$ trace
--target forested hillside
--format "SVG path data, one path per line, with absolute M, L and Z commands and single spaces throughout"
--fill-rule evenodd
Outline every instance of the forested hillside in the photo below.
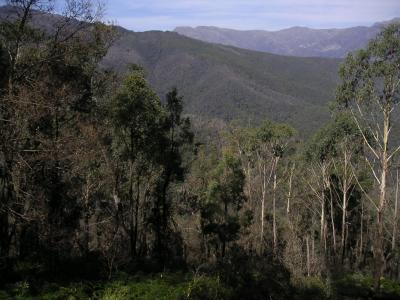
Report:
M 347 57 L 339 67 L 338 78 L 320 68 L 338 68 L 337 60 L 289 58 L 203 43 L 171 33 L 154 32 L 135 34 L 101 22 L 101 8 L 85 0 L 65 1 L 62 13 L 56 16 L 53 1 L 13 0 L 2 16 L 0 29 L 0 299 L 287 299 L 398 299 L 400 295 L 399 171 L 398 106 L 400 99 L 400 24 L 388 25 L 365 49 Z M 196 104 L 180 91 L 182 80 L 189 86 L 205 85 L 191 91 L 205 100 L 217 91 L 231 90 L 253 89 L 259 81 L 269 83 L 258 93 L 282 102 L 259 103 L 257 99 L 247 100 L 258 117 L 258 123 L 250 122 L 226 102 Z M 329 95 L 326 89 L 337 81 L 336 94 L 332 96 L 331 117 L 322 108 L 317 95 Z M 296 127 L 281 120 L 285 109 L 288 117 L 294 109 L 310 127 Z M 225 117 L 224 127 L 214 118 L 215 126 L 193 126 L 192 120 L 209 116 Z M 222 105 L 222 111 L 202 110 L 203 105 Z M 311 120 L 321 113 L 326 124 L 320 127 Z M 234 75 L 246 80 L 225 79 Z M 289 102 L 288 94 L 297 99 Z
M 138 64 L 142 66 L 151 85 L 161 97 L 173 87 L 177 87 L 184 98 L 184 112 L 205 119 L 219 119 L 225 122 L 240 119 L 258 125 L 265 117 L 275 121 L 286 122 L 299 129 L 306 135 L 314 131 L 329 119 L 328 103 L 334 100 L 335 87 L 338 82 L 337 74 L 340 60 L 336 59 L 286 57 L 207 43 L 185 37 L 173 32 L 156 31 L 137 33 L 117 27 L 115 40 L 102 62 L 105 67 L 110 68 L 120 74 L 124 74 L 131 64 Z M 51 31 L 61 17 L 35 12 L 32 18 L 32 23 L 35 27 Z M 4 17 L 13 15 L 7 12 L 10 8 L 2 8 L 0 12 Z
M 185 112 L 205 117 L 218 118 L 227 121 L 239 118 L 257 124 L 266 117 L 278 121 L 285 121 L 309 133 L 329 118 L 328 102 L 334 100 L 335 85 L 338 81 L 337 73 L 340 60 L 334 59 L 312 58 L 298 58 L 275 55 L 206 43 L 181 36 L 172 32 L 152 32 L 136 33 L 122 30 L 122 35 L 115 43 L 104 60 L 104 64 L 119 71 L 124 71 L 130 63 L 138 63 L 144 67 L 150 83 L 161 95 L 167 92 L 172 86 L 176 86 L 185 98 Z

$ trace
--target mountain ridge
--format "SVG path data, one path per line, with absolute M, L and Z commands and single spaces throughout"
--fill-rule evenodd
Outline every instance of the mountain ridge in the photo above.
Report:
M 173 30 L 182 35 L 207 42 L 233 46 L 246 49 L 283 55 L 306 57 L 320 57 L 343 58 L 349 53 L 365 47 L 367 43 L 379 33 L 383 27 L 391 23 L 400 22 L 400 18 L 395 18 L 388 21 L 378 22 L 370 26 L 361 26 L 346 28 L 314 29 L 309 27 L 297 26 L 292 27 L 275 31 L 259 30 L 238 30 L 213 26 L 181 27 L 177 27 Z

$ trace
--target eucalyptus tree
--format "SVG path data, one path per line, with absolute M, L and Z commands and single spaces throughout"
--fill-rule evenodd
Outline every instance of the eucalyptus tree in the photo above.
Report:
M 239 124 L 232 123 L 229 127 L 227 137 L 229 145 L 240 160 L 242 164 L 243 171 L 246 176 L 246 194 L 249 201 L 251 205 L 255 204 L 256 193 L 255 188 L 255 177 L 256 175 L 254 171 L 256 159 L 256 154 L 257 128 L 253 127 L 244 127 Z
M 332 168 L 332 162 L 331 157 L 334 150 L 334 140 L 329 127 L 325 126 L 316 132 L 311 138 L 305 146 L 304 156 L 305 170 L 310 175 L 303 178 L 306 185 L 312 193 L 313 197 L 311 199 L 309 206 L 312 211 L 312 216 L 318 216 L 320 225 L 319 231 L 320 245 L 321 252 L 325 254 L 321 257 L 325 258 L 327 247 L 328 224 L 327 211 L 328 202 L 327 195 L 329 193 L 330 183 L 330 175 Z M 335 239 L 336 233 L 334 223 L 332 223 L 332 235 L 335 245 Z M 315 197 L 318 201 L 317 206 L 314 202 Z
M 226 248 L 228 244 L 238 239 L 241 226 L 240 227 L 239 213 L 245 200 L 244 190 L 245 176 L 242 170 L 241 165 L 239 160 L 227 152 L 220 161 L 213 172 L 211 180 L 208 186 L 207 197 L 207 202 L 203 205 L 201 214 L 202 230 L 205 235 L 211 238 L 209 241 L 215 246 L 215 250 L 217 255 L 223 258 L 226 253 Z
M 189 118 L 183 116 L 183 97 L 179 95 L 177 88 L 173 88 L 166 94 L 165 105 L 163 106 L 164 114 L 157 142 L 159 149 L 154 155 L 160 167 L 160 175 L 157 181 L 155 200 L 152 212 L 151 221 L 155 228 L 156 239 L 155 244 L 155 253 L 160 260 L 161 265 L 165 263 L 166 256 L 168 253 L 168 241 L 170 230 L 172 211 L 172 199 L 170 189 L 172 183 L 184 182 L 183 181 L 188 168 L 185 156 L 190 156 L 193 150 L 193 134 L 191 130 L 191 123 Z
M 29 232 L 15 248 L 15 254 L 33 252 L 32 249 L 42 244 L 46 249 L 68 253 L 73 244 L 73 239 L 80 215 L 79 209 L 82 190 L 72 184 L 75 179 L 72 156 L 82 144 L 78 126 L 88 115 L 94 106 L 94 91 L 93 80 L 98 72 L 97 65 L 106 52 L 108 45 L 108 28 L 96 23 L 100 16 L 94 6 L 88 5 L 88 1 L 68 1 L 64 3 L 63 16 L 52 17 L 46 13 L 54 12 L 54 1 L 17 0 L 8 2 L 9 15 L 2 19 L 0 27 L 0 40 L 2 52 L 7 54 L 5 79 L 0 98 L 1 122 L 0 126 L 2 179 L 7 192 L 2 194 L 2 209 L 10 222 L 5 230 L 17 236 Z M 37 22 L 38 18 L 47 18 L 55 23 L 57 30 L 53 31 L 39 26 Z
M 144 77 L 143 71 L 133 66 L 131 73 L 127 75 L 123 84 L 110 103 L 110 116 L 114 132 L 113 139 L 115 152 L 118 160 L 125 163 L 122 168 L 118 186 L 121 190 L 116 192 L 116 196 L 120 198 L 125 199 L 124 204 L 129 212 L 128 220 L 129 226 L 128 230 L 130 238 L 130 249 L 132 257 L 136 255 L 137 246 L 138 224 L 141 180 L 145 170 L 154 162 L 154 156 L 159 150 L 158 140 L 162 129 L 162 123 L 165 117 L 165 112 L 157 95 L 149 86 Z
M 261 239 L 260 243 L 262 252 L 264 240 L 264 231 L 265 207 L 266 195 L 269 183 L 272 181 L 273 186 L 272 190 L 273 229 L 273 249 L 276 250 L 277 246 L 277 233 L 276 210 L 276 196 L 278 180 L 278 176 L 277 172 L 279 163 L 283 156 L 285 155 L 292 138 L 295 134 L 295 130 L 287 124 L 280 123 L 276 123 L 269 121 L 265 121 L 263 125 L 257 129 L 255 151 L 257 158 L 257 162 L 259 174 L 262 179 L 261 186 L 261 231 L 260 235 Z
M 328 125 L 329 129 L 328 133 L 332 138 L 333 143 L 332 156 L 332 172 L 339 179 L 335 181 L 340 191 L 340 195 L 330 195 L 331 199 L 335 196 L 341 199 L 338 204 L 341 210 L 341 224 L 340 245 L 342 264 L 345 255 L 348 233 L 348 226 L 347 222 L 349 206 L 349 200 L 355 201 L 355 195 L 359 190 L 358 185 L 361 181 L 360 177 L 363 170 L 363 162 L 361 158 L 363 154 L 363 138 L 351 116 L 346 113 L 341 113 Z M 331 218 L 334 219 L 333 212 L 335 206 L 331 205 Z M 331 190 L 336 191 L 335 187 L 332 187 L 331 181 Z M 334 244 L 334 253 L 337 250 Z
M 350 112 L 362 136 L 368 152 L 367 161 L 379 191 L 379 195 L 376 200 L 371 199 L 376 212 L 376 226 L 373 250 L 375 258 L 375 287 L 379 288 L 380 279 L 384 273 L 385 263 L 385 217 L 388 205 L 388 176 L 394 155 L 400 150 L 400 146 L 394 137 L 393 132 L 398 124 L 398 117 L 397 119 L 400 88 L 400 24 L 394 24 L 387 27 L 377 37 L 368 44 L 367 48 L 347 57 L 340 70 L 340 75 L 342 82 L 337 91 L 337 98 L 339 103 Z M 363 132 L 368 132 L 372 138 L 371 142 Z

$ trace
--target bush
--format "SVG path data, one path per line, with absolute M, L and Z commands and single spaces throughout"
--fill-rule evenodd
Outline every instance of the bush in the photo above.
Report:
M 283 264 L 271 256 L 264 256 L 248 255 L 239 248 L 231 250 L 225 259 L 219 262 L 216 272 L 221 278 L 223 282 L 234 290 L 232 299 L 245 299 L 249 300 L 268 299 L 293 299 L 293 290 L 290 281 L 290 274 Z
M 121 280 L 113 282 L 106 287 L 101 299 L 104 300 L 118 300 L 131 299 L 150 300 L 154 299 L 167 300 L 182 299 L 185 294 L 187 283 L 182 276 L 176 275 L 169 275 L 165 277 L 160 275 L 148 278 L 131 278 L 121 282 Z
M 89 283 L 80 283 L 78 284 L 72 284 L 66 287 L 62 286 L 54 285 L 47 286 L 45 292 L 43 292 L 34 299 L 54 300 L 65 299 L 70 300 L 89 299 L 93 295 L 95 295 L 95 287 Z
M 106 300 L 111 300 L 128 299 L 129 292 L 129 288 L 128 286 L 121 283 L 120 283 L 113 285 L 113 286 L 106 289 L 101 299 Z
M 191 281 L 187 290 L 187 295 L 185 299 L 196 300 L 208 299 L 211 300 L 217 300 L 232 299 L 232 290 L 228 289 L 227 287 L 223 285 L 218 277 L 212 277 L 200 276 L 196 277 Z
M 29 289 L 30 287 L 28 282 L 24 281 L 23 282 L 19 282 L 15 284 L 13 290 L 12 289 L 13 295 L 17 298 L 22 298 L 28 295 L 29 293 Z
M 304 277 L 300 282 L 297 291 L 297 295 L 296 299 L 301 300 L 319 300 L 328 299 L 329 295 L 329 290 L 328 285 L 324 282 L 322 278 L 318 277 Z
M 394 297 L 393 299 L 400 299 L 400 283 L 390 280 L 391 279 L 382 278 L 381 281 L 381 291 L 383 295 Z
M 316 299 L 341 299 L 379 299 L 383 300 L 400 299 L 400 283 L 395 282 L 388 279 L 382 278 L 381 283 L 381 289 L 378 295 L 374 290 L 373 278 L 359 273 L 354 274 L 348 274 L 341 278 L 336 280 L 331 284 L 319 277 L 308 277 L 303 279 L 299 285 L 297 299 L 301 300 Z M 333 288 L 334 293 L 332 293 L 331 288 Z
M 373 280 L 371 277 L 360 274 L 354 273 L 356 274 L 348 274 L 335 282 L 335 286 L 338 294 L 339 295 L 350 297 L 366 297 L 373 293 Z

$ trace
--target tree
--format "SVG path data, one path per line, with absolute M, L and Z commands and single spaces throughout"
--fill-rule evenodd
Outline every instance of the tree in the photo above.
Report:
M 336 115 L 334 120 L 327 124 L 316 133 L 311 139 L 306 147 L 306 155 L 305 159 L 307 164 L 305 168 L 312 171 L 312 176 L 308 176 L 305 181 L 319 202 L 321 208 L 319 213 L 321 222 L 320 233 L 321 249 L 325 250 L 323 255 L 327 257 L 328 243 L 329 236 L 331 238 L 332 254 L 331 258 L 335 258 L 340 249 L 340 257 L 343 264 L 347 244 L 348 232 L 348 226 L 347 222 L 349 207 L 355 210 L 360 204 L 358 183 L 362 182 L 361 177 L 363 164 L 360 158 L 363 152 L 363 140 L 352 117 L 345 113 L 340 113 Z M 340 242 L 338 242 L 337 232 L 340 232 Z M 331 233 L 329 234 L 328 229 L 330 225 Z
M 155 205 L 153 209 L 152 221 L 156 231 L 156 253 L 162 264 L 164 264 L 168 250 L 167 246 L 172 204 L 168 196 L 169 186 L 174 182 L 182 182 L 184 178 L 185 168 L 183 158 L 185 151 L 190 153 L 190 148 L 193 142 L 193 134 L 191 131 L 191 126 L 190 119 L 182 116 L 183 108 L 183 97 L 179 96 L 177 88 L 173 88 L 166 96 L 166 103 L 164 108 L 166 113 L 163 121 L 158 143 L 158 152 L 154 153 L 161 168 L 161 174 L 157 184 Z
M 246 199 L 243 190 L 245 177 L 241 168 L 240 162 L 230 154 L 225 154 L 223 158 L 219 163 L 215 170 L 211 181 L 208 187 L 208 194 L 207 201 L 202 208 L 201 216 L 202 224 L 202 230 L 205 235 L 213 237 L 212 242 L 215 246 L 217 255 L 223 258 L 225 256 L 227 244 L 236 240 L 239 238 L 240 225 L 238 213 Z
M 342 265 L 345 255 L 347 240 L 347 222 L 350 199 L 354 199 L 354 197 L 357 192 L 357 183 L 359 182 L 360 170 L 362 165 L 360 158 L 363 152 L 363 139 L 353 119 L 347 113 L 340 113 L 331 124 L 329 131 L 333 144 L 333 152 L 331 157 L 332 161 L 333 171 L 338 180 L 335 181 L 340 191 L 341 200 L 341 204 L 338 204 L 342 212 L 341 225 L 341 240 L 340 244 L 341 250 L 341 255 Z M 331 217 L 333 223 L 334 221 L 334 205 L 331 205 Z M 336 246 L 334 243 L 334 252 L 336 252 Z M 336 191 L 334 187 L 330 189 Z M 330 195 L 331 199 L 335 195 Z M 331 185 L 333 184 L 331 179 Z
M 350 53 L 340 70 L 342 82 L 338 89 L 337 98 L 340 104 L 351 113 L 364 140 L 365 145 L 369 152 L 366 158 L 379 190 L 379 195 L 377 201 L 372 201 L 376 211 L 376 226 L 374 242 L 375 270 L 374 275 L 376 288 L 379 288 L 380 279 L 383 275 L 385 263 L 385 240 L 384 221 L 388 200 L 388 177 L 391 163 L 395 154 L 399 151 L 400 147 L 394 139 L 392 134 L 394 126 L 396 110 L 399 102 L 400 80 L 400 25 L 389 25 L 378 37 L 370 42 L 365 50 L 361 50 L 354 55 Z M 374 141 L 369 141 L 365 134 L 366 130 L 371 136 Z
M 54 18 L 57 30 L 49 31 L 34 24 L 40 14 L 47 18 L 52 18 L 45 14 L 53 11 L 53 1 L 8 1 L 10 16 L 0 23 L 0 41 L 2 52 L 7 54 L 5 80 L 0 93 L 0 137 L 2 141 L 0 151 L 2 175 L 1 217 L 9 221 L 1 225 L 7 240 L 13 242 L 13 252 L 9 252 L 11 242 L 1 243 L 0 247 L 5 257 L 18 256 L 22 259 L 36 255 L 39 248 L 55 255 L 40 255 L 52 265 L 58 259 L 69 257 L 75 241 L 75 234 L 79 224 L 82 190 L 76 183 L 77 178 L 72 157 L 84 144 L 79 130 L 80 124 L 87 120 L 94 107 L 96 90 L 95 79 L 101 71 L 97 69 L 98 63 L 108 50 L 112 29 L 96 23 L 99 16 L 94 6 L 87 5 L 87 1 L 69 1 L 64 5 L 64 17 Z M 76 17 L 80 21 L 72 22 Z
M 272 190 L 273 229 L 273 249 L 276 250 L 277 246 L 277 233 L 276 210 L 276 197 L 278 178 L 277 170 L 281 159 L 287 150 L 287 148 L 291 139 L 295 134 L 295 130 L 287 124 L 275 123 L 267 120 L 257 131 L 256 135 L 257 139 L 255 149 L 258 161 L 258 167 L 260 176 L 262 179 L 261 215 L 261 249 L 263 249 L 264 231 L 264 220 L 265 204 L 267 187 L 272 178 L 273 185 Z
M 154 160 L 154 154 L 159 151 L 158 139 L 160 136 L 161 127 L 165 117 L 164 112 L 158 97 L 153 90 L 151 90 L 144 78 L 144 73 L 136 68 L 126 77 L 122 86 L 110 103 L 110 112 L 111 120 L 114 130 L 114 142 L 115 152 L 119 160 L 126 163 L 121 174 L 120 182 L 123 186 L 122 194 L 129 214 L 128 220 L 129 224 L 130 247 L 132 257 L 136 256 L 139 219 L 140 183 L 146 169 Z

